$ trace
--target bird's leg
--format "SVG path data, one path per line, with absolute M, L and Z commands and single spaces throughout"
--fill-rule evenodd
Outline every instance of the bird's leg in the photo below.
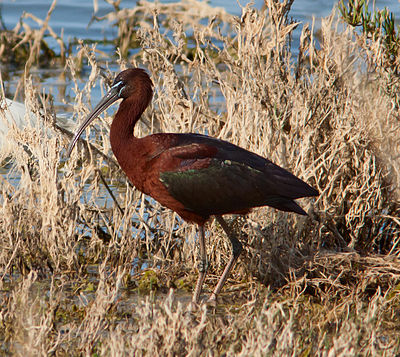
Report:
M 208 262 L 206 253 L 205 240 L 204 228 L 203 226 L 199 226 L 199 246 L 200 260 L 198 266 L 199 275 L 198 278 L 192 300 L 194 303 L 198 304 L 202 288 L 203 283 L 208 269 Z
M 222 216 L 216 215 L 215 217 L 224 230 L 230 241 L 232 245 L 232 251 L 233 255 L 226 266 L 222 275 L 220 278 L 218 283 L 210 297 L 208 302 L 215 302 L 218 294 L 219 294 L 230 273 L 238 258 L 243 248 L 241 243 L 235 236 L 230 229 L 228 225 Z

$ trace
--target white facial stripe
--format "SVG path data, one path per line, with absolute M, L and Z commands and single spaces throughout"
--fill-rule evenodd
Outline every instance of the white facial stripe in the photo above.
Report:
M 117 88 L 123 84 L 125 83 L 121 80 L 122 81 L 119 81 L 112 86 L 111 89 L 119 89 Z M 126 86 L 122 86 L 119 91 L 118 96 L 121 97 L 121 94 L 123 90 L 125 87 Z
M 119 85 L 123 83 L 124 82 L 120 81 L 116 83 L 110 88 L 115 88 L 119 86 Z

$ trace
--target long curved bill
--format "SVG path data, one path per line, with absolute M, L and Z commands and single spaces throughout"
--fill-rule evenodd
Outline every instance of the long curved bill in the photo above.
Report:
M 120 98 L 119 94 L 119 90 L 117 86 L 113 86 L 108 92 L 100 101 L 97 105 L 77 130 L 67 149 L 66 158 L 69 158 L 72 151 L 76 143 L 81 135 L 93 120 L 97 117 L 112 104 Z

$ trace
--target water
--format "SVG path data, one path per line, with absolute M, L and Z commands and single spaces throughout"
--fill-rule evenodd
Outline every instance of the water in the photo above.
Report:
M 63 28 L 65 39 L 76 37 L 79 38 L 89 38 L 97 40 L 101 40 L 106 35 L 110 35 L 113 29 L 108 26 L 94 22 L 90 27 L 87 26 L 93 15 L 93 1 L 71 0 L 58 0 L 57 4 L 50 21 L 50 26 L 59 34 Z M 5 25 L 9 28 L 14 28 L 23 12 L 29 12 L 40 18 L 44 19 L 52 1 L 50 0 L 1 0 L 0 5 Z M 337 1 L 333 0 L 295 0 L 291 10 L 290 15 L 296 20 L 302 22 L 311 22 L 313 17 L 320 18 L 330 14 Z M 208 2 L 211 6 L 224 8 L 227 12 L 239 16 L 241 13 L 241 9 L 237 1 L 216 0 L 212 0 Z M 386 6 L 399 17 L 400 13 L 400 4 L 395 0 L 378 0 L 374 2 L 377 8 L 382 9 Z M 95 16 L 101 16 L 112 10 L 112 6 L 103 1 L 98 0 L 98 10 Z M 122 8 L 128 8 L 134 6 L 135 2 L 131 0 L 124 0 L 120 3 Z M 264 0 L 253 0 L 254 7 L 259 9 L 264 5 Z M 171 3 L 176 2 L 176 0 L 161 0 L 160 3 Z M 240 3 L 244 6 L 251 2 L 247 0 L 241 0 Z

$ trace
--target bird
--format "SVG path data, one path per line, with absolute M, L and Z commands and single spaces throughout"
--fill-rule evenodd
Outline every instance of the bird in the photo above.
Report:
M 14 126 L 22 130 L 26 129 L 26 127 L 35 127 L 43 114 L 41 111 L 39 117 L 29 110 L 27 110 L 25 104 L 5 97 L 0 99 L 0 152 L 8 147 L 12 152 L 12 148 L 7 146 L 10 140 L 9 135 L 9 131 L 10 127 Z M 59 114 L 56 119 L 56 124 L 59 128 L 71 131 L 73 122 L 68 114 Z M 49 137 L 54 135 L 54 131 L 46 133 Z
M 35 126 L 36 118 L 32 112 L 28 111 L 28 115 L 24 104 L 5 97 L 0 100 L 0 151 L 6 148 L 9 140 L 8 136 L 9 128 L 14 125 L 22 130 L 25 126 Z
M 128 68 L 117 75 L 109 90 L 76 131 L 66 152 L 66 157 L 69 158 L 74 147 L 83 132 L 95 118 L 116 101 L 122 100 L 111 124 L 110 133 L 111 148 L 120 166 L 134 186 L 143 193 L 150 196 L 164 206 L 175 212 L 185 221 L 197 224 L 199 228 L 199 251 L 198 276 L 191 302 L 199 304 L 203 285 L 209 265 L 206 252 L 205 237 L 205 224 L 213 215 L 227 235 L 232 247 L 232 254 L 216 286 L 207 301 L 215 304 L 223 286 L 243 249 L 242 245 L 223 217 L 226 214 L 246 214 L 256 207 L 267 206 L 283 211 L 306 215 L 305 211 L 295 202 L 297 198 L 319 196 L 318 191 L 291 173 L 263 157 L 226 141 L 196 133 L 156 133 L 140 138 L 134 135 L 134 127 L 153 98 L 153 84 L 146 70 L 139 68 Z

